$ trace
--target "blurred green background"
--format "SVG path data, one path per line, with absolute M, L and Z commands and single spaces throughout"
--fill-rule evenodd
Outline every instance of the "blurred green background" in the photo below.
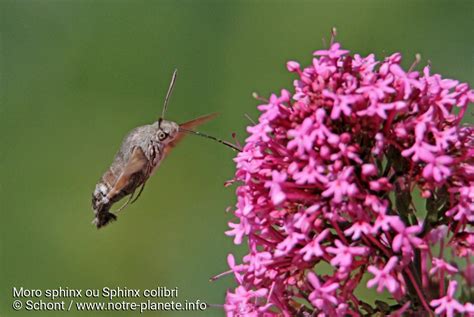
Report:
M 223 183 L 234 175 L 233 151 L 211 141 L 190 136 L 172 153 L 149 182 L 139 201 L 121 213 L 117 222 L 99 231 L 92 226 L 91 195 L 96 182 L 111 162 L 125 134 L 134 127 L 154 121 L 158 116 L 173 68 L 179 68 L 180 74 L 167 117 L 180 122 L 211 112 L 221 112 L 220 117 L 199 130 L 228 140 L 233 131 L 243 141 L 248 122 L 243 113 L 256 117 L 256 102 L 250 95 L 255 91 L 263 96 L 291 85 L 293 76 L 286 71 L 285 62 L 290 59 L 310 63 L 312 51 L 322 47 L 321 37 L 329 38 L 330 28 L 336 25 L 343 47 L 362 54 L 374 52 L 379 58 L 399 50 L 405 55 L 405 65 L 410 65 L 416 53 L 421 53 L 424 62 L 431 60 L 435 73 L 473 83 L 473 1 L 233 1 L 10 1 L 0 1 L 0 233 L 0 316 L 65 316 L 65 312 L 15 312 L 11 307 L 13 286 L 29 288 L 96 288 L 120 286 L 131 288 L 180 287 L 180 301 L 197 299 L 216 304 L 223 303 L 226 289 L 234 285 L 231 276 L 210 284 L 209 277 L 226 270 L 226 254 L 238 250 L 224 234 L 231 216 L 225 213 L 226 207 L 234 203 L 234 188 L 224 188 Z M 223 316 L 223 310 L 214 308 L 203 312 L 147 313 L 148 316 Z M 89 312 L 82 316 L 105 316 L 113 313 Z M 139 313 L 121 312 L 119 316 L 134 316 Z M 68 316 L 82 315 L 71 311 Z

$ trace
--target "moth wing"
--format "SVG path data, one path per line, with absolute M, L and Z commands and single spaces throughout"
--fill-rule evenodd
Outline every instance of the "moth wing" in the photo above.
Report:
M 211 113 L 186 122 L 179 125 L 181 127 L 188 130 L 191 130 L 198 126 L 199 126 L 215 118 L 220 113 Z M 174 140 L 167 144 L 165 148 L 164 149 L 164 154 L 165 156 L 183 139 L 186 134 L 187 133 L 182 132 L 178 132 L 178 133 Z
M 192 120 L 188 121 L 184 123 L 180 124 L 180 126 L 186 129 L 192 129 L 205 123 L 213 119 L 219 115 L 219 113 L 212 113 L 210 114 L 204 115 Z
M 131 155 L 122 172 L 115 183 L 112 188 L 107 195 L 109 199 L 122 191 L 126 187 L 129 185 L 130 180 L 131 176 L 147 167 L 148 163 L 148 160 L 141 147 L 137 147 L 139 146 L 133 148 Z

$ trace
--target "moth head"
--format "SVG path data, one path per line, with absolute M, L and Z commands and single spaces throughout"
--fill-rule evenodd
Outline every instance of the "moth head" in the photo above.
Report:
M 156 123 L 157 127 L 156 132 L 156 138 L 158 141 L 166 144 L 174 140 L 176 137 L 179 131 L 179 126 L 177 123 L 163 119 L 159 119 Z
M 177 69 L 175 69 L 165 98 L 161 116 L 155 124 L 156 126 L 156 134 L 155 136 L 158 141 L 164 144 L 167 144 L 175 139 L 179 131 L 179 126 L 177 123 L 170 121 L 164 119 L 168 103 L 170 97 L 176 80 L 177 74 Z

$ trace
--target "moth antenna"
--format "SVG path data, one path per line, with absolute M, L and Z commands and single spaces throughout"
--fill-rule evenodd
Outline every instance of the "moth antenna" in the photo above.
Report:
M 192 134 L 210 139 L 218 142 L 226 146 L 227 146 L 235 151 L 241 152 L 242 150 L 238 147 L 231 143 L 215 137 L 208 135 L 204 133 L 192 130 L 190 130 L 180 127 L 179 129 L 180 131 Z
M 167 93 L 164 101 L 164 105 L 162 110 L 161 120 L 164 119 L 165 115 L 168 105 L 169 99 L 171 95 L 176 81 L 177 75 L 178 70 L 176 68 L 173 73 L 172 77 Z

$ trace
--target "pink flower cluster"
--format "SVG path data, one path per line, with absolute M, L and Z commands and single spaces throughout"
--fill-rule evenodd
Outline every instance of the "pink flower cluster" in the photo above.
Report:
M 466 84 L 431 73 L 429 65 L 421 72 L 401 68 L 401 53 L 396 53 L 378 62 L 372 54 L 366 57 L 351 55 L 337 43 L 332 43 L 329 49 L 316 51 L 311 65 L 305 68 L 293 60 L 287 63 L 288 70 L 298 76 L 294 83 L 294 92 L 283 90 L 257 107 L 261 113 L 257 123 L 247 129 L 249 136 L 242 151 L 236 157 L 237 204 L 233 212 L 236 219 L 229 223 L 230 229 L 226 234 L 233 237 L 235 244 L 247 243 L 249 252 L 239 261 L 229 254 L 228 262 L 238 284 L 237 289 L 228 291 L 224 308 L 228 316 L 357 316 L 378 312 L 395 316 L 408 316 L 474 314 L 473 294 L 474 280 L 474 229 L 474 126 L 462 122 L 469 104 L 474 101 L 474 91 Z M 392 299 L 383 305 L 370 305 L 353 293 L 360 286 L 388 292 Z M 365 275 L 369 282 L 362 282 Z

